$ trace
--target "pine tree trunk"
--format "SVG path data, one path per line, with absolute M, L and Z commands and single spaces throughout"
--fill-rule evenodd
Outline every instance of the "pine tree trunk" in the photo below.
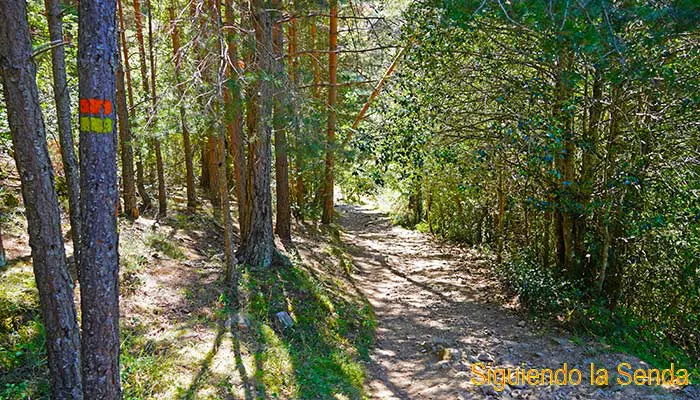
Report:
M 229 152 L 233 160 L 234 174 L 236 189 L 236 195 L 238 208 L 239 222 L 242 231 L 243 222 L 241 217 L 244 213 L 246 206 L 246 163 L 243 128 L 242 125 L 242 115 L 241 92 L 238 77 L 240 73 L 238 65 L 238 61 L 236 37 L 235 31 L 232 30 L 227 33 L 228 57 L 231 64 L 227 67 L 229 83 L 226 87 L 224 93 L 225 107 L 227 114 L 227 127 L 229 139 Z M 225 0 L 225 12 L 227 24 L 232 27 L 236 25 L 233 2 L 232 0 Z
M 289 173 L 286 128 L 284 127 L 285 109 L 291 109 L 283 106 L 284 97 L 289 98 L 286 85 L 282 84 L 274 96 L 274 115 L 273 119 L 275 142 L 275 166 L 276 188 L 276 233 L 283 241 L 291 241 L 291 216 L 289 188 Z M 273 46 L 275 77 L 280 81 L 284 81 L 283 47 L 282 28 L 278 22 L 273 26 Z M 273 0 L 271 4 L 272 8 L 279 10 L 280 4 L 279 0 Z
M 118 192 L 117 181 L 115 128 L 113 105 L 115 101 L 115 73 L 118 63 L 116 59 L 117 43 L 115 22 L 116 10 L 116 0 L 104 0 L 99 2 L 81 1 L 80 8 L 78 62 L 80 105 L 81 211 L 84 219 L 81 258 L 82 354 L 82 362 L 85 399 L 121 399 L 119 360 L 119 301 L 118 276 L 119 264 L 117 222 L 115 212 Z
M 294 159 L 292 176 L 293 176 L 293 197 L 296 203 L 296 210 L 295 215 L 299 220 L 303 221 L 305 202 L 305 189 L 303 177 L 304 163 L 303 147 L 300 128 L 299 108 L 296 99 L 293 99 L 291 106 L 292 108 L 294 137 L 296 152 Z M 297 50 L 297 20 L 295 16 L 291 17 L 288 27 L 288 35 L 289 39 L 288 43 L 289 65 L 288 72 L 290 79 L 290 83 L 294 91 L 296 96 L 298 92 L 298 77 L 297 73 L 298 67 L 298 60 L 295 54 Z M 293 13 L 297 13 L 297 2 L 294 0 L 294 5 Z
M 151 102 L 152 108 L 151 112 L 152 118 L 152 130 L 157 133 L 157 114 L 156 77 L 155 58 L 153 34 L 152 11 L 150 0 L 148 0 L 148 25 L 149 55 L 151 71 Z M 163 218 L 167 216 L 167 199 L 164 174 L 164 166 L 160 140 L 157 136 L 153 138 L 156 158 L 156 163 L 158 187 L 158 191 L 159 209 L 158 214 L 159 218 Z
M 57 114 L 59 138 L 61 145 L 62 160 L 68 191 L 70 223 L 74 250 L 74 260 L 79 260 L 81 225 L 79 205 L 79 181 L 78 162 L 76 158 L 73 142 L 71 123 L 71 113 L 70 96 L 67 83 L 64 46 L 60 45 L 51 49 L 52 59 L 53 85 Z M 47 12 L 50 40 L 55 43 L 63 41 L 63 35 L 60 0 L 44 0 Z
M 255 112 L 251 113 L 255 118 L 253 129 L 255 134 L 250 137 L 249 146 L 247 184 L 248 195 L 250 200 L 248 206 L 250 218 L 248 219 L 249 225 L 245 247 L 241 249 L 243 262 L 254 267 L 267 267 L 271 266 L 274 249 L 270 181 L 271 166 L 272 104 L 272 85 L 268 79 L 258 79 L 256 83 L 258 90 L 253 90 L 251 103 Z M 271 11 L 264 8 L 263 0 L 255 0 L 252 20 L 255 33 L 256 42 L 255 63 L 262 75 L 273 76 L 272 19 Z
M 150 91 L 148 82 L 149 78 L 146 65 L 146 54 L 143 33 L 143 26 L 140 0 L 133 0 L 134 11 L 134 15 L 136 27 L 136 34 L 139 53 L 142 88 L 145 98 L 148 99 Z M 152 202 L 148 193 L 145 187 L 145 181 L 143 161 L 144 156 L 141 148 L 139 147 L 136 153 L 137 183 L 137 187 L 142 200 L 144 209 L 150 209 L 152 206 Z M 126 42 L 122 45 L 126 46 Z M 127 57 L 125 52 L 125 59 Z
M 118 51 L 117 56 L 118 61 L 116 74 L 117 106 L 122 169 L 122 181 L 124 205 L 125 215 L 130 219 L 136 219 L 139 215 L 139 211 L 137 206 L 134 173 L 134 161 L 132 145 L 132 136 L 128 112 L 127 99 L 125 91 L 124 71 L 120 56 Z
M 128 46 L 126 40 L 126 31 L 121 0 L 117 0 L 120 28 L 121 47 L 123 51 L 123 66 L 126 79 L 126 85 L 129 103 L 129 111 L 128 115 L 132 117 L 134 106 L 133 91 Z
M 176 83 L 181 99 L 179 109 L 183 139 L 183 144 L 185 156 L 186 182 L 187 204 L 187 211 L 192 214 L 195 210 L 197 201 L 193 165 L 191 144 L 189 131 L 186 122 L 186 111 L 184 103 L 181 98 L 185 96 L 182 80 L 181 82 L 181 73 L 182 51 L 180 45 L 180 35 L 175 16 L 175 10 L 173 5 L 169 9 L 169 15 L 172 27 L 171 35 L 173 51 L 173 55 L 175 62 L 175 75 Z
M 220 150 L 218 145 L 219 137 L 210 130 L 207 136 L 206 151 L 205 153 L 209 180 L 208 184 L 210 201 L 214 209 L 219 209 L 222 200 L 220 196 L 221 192 L 221 184 L 218 173 L 219 152 Z M 218 116 L 214 114 L 210 116 L 212 126 L 217 124 L 216 123 Z
M 42 318 L 46 333 L 46 346 L 51 383 L 51 394 L 53 399 L 82 399 L 82 387 L 80 369 L 80 341 L 72 282 L 67 266 L 62 237 L 59 206 L 54 186 L 53 171 L 45 135 L 45 130 L 36 81 L 36 67 L 32 58 L 32 47 L 24 0 L 3 0 L 0 5 L 0 68 L 16 164 L 20 177 L 28 227 L 34 274 L 38 291 Z
M 322 223 L 327 224 L 333 222 L 334 204 L 334 156 L 336 119 L 337 77 L 337 52 L 338 20 L 337 16 L 338 12 L 338 0 L 331 0 L 330 5 L 329 55 L 329 77 L 327 134 L 324 187 L 323 192 L 324 197 L 323 206 Z
M 147 98 L 150 92 L 149 87 L 149 82 L 147 70 L 146 55 L 143 32 L 143 16 L 141 10 L 141 5 L 140 0 L 134 0 L 133 2 L 135 23 L 136 25 L 136 34 L 140 59 L 140 69 L 142 80 L 143 92 Z
M 225 280 L 231 283 L 236 262 L 233 234 L 233 224 L 230 209 L 230 202 L 228 184 L 226 144 L 225 145 L 229 122 L 227 119 L 223 124 L 219 124 L 217 131 L 219 132 L 216 145 L 216 154 L 218 158 L 216 166 L 219 184 L 219 197 L 221 201 L 220 205 L 224 230 L 225 270 Z M 220 55 L 218 60 L 220 66 L 216 71 L 216 76 L 217 100 L 215 110 L 216 115 L 219 115 L 221 108 L 226 106 L 225 95 L 226 91 L 224 85 L 228 74 L 225 67 L 226 59 L 223 53 L 226 42 L 222 27 L 223 23 L 221 13 L 221 4 L 217 1 L 213 7 L 216 31 L 218 38 L 217 54 Z M 236 282 L 233 286 L 237 286 Z

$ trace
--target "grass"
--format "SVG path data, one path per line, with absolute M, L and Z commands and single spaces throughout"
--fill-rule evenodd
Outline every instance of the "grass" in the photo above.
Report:
M 29 399 L 39 398 L 49 390 L 46 366 L 45 334 L 40 319 L 38 296 L 35 286 L 31 264 L 26 262 L 13 262 L 4 269 L 0 269 L 0 399 Z
M 376 320 L 371 308 L 364 298 L 355 294 L 349 280 L 335 278 L 330 274 L 317 274 L 298 262 L 290 266 L 278 267 L 272 271 L 263 271 L 247 268 L 242 275 L 242 285 L 250 297 L 250 314 L 258 348 L 255 354 L 257 368 L 256 377 L 259 392 L 273 398 L 331 399 L 336 398 L 360 399 L 364 397 L 363 387 L 365 376 L 363 361 L 369 361 L 369 348 L 373 345 Z M 280 311 L 288 311 L 295 321 L 295 325 L 284 330 L 276 320 L 275 314 Z
M 694 358 L 683 349 L 666 338 L 664 333 L 635 317 L 621 306 L 612 311 L 602 303 L 593 302 L 576 286 L 558 276 L 550 269 L 544 268 L 526 258 L 513 257 L 495 268 L 496 274 L 513 293 L 518 295 L 521 305 L 535 317 L 556 320 L 577 335 L 594 338 L 615 351 L 633 355 L 657 368 L 668 368 L 672 362 L 676 368 L 687 368 L 692 383 L 700 382 L 700 360 Z
M 166 340 L 157 341 L 146 337 L 147 328 L 142 324 L 138 323 L 128 326 L 124 324 L 120 327 L 121 333 L 121 376 L 123 395 L 123 400 L 135 400 L 152 398 L 159 393 L 163 392 L 170 384 L 169 375 L 173 362 L 171 355 L 168 351 L 170 343 Z
M 151 233 L 146 238 L 146 242 L 150 247 L 159 252 L 162 253 L 172 259 L 178 260 L 182 260 L 187 259 L 184 252 L 177 243 L 175 243 L 173 239 L 162 233 Z
M 297 258 L 290 264 L 263 270 L 240 267 L 240 288 L 246 299 L 245 313 L 251 326 L 245 332 L 225 329 L 224 322 L 234 313 L 241 311 L 220 278 L 202 287 L 198 280 L 210 276 L 212 269 L 198 269 L 217 262 L 207 256 L 188 267 L 198 278 L 183 286 L 163 286 L 158 289 L 169 291 L 172 303 L 163 304 L 163 309 L 140 305 L 137 289 L 145 283 L 150 284 L 147 268 L 154 250 L 165 259 L 184 260 L 190 249 L 179 246 L 173 237 L 160 231 L 147 232 L 123 226 L 120 243 L 121 293 L 132 311 L 121 318 L 121 381 L 125 400 L 158 399 L 213 399 L 242 398 L 246 394 L 248 398 L 317 399 L 364 399 L 365 361 L 369 360 L 369 349 L 373 345 L 376 320 L 368 302 L 356 289 L 349 273 L 353 267 L 351 257 L 346 253 L 337 230 L 330 230 L 315 240 L 327 242 L 326 250 L 318 254 L 320 264 L 313 267 Z M 16 262 L 0 271 L 0 399 L 48 399 L 49 387 L 44 334 L 40 319 L 38 298 L 30 262 Z M 296 322 L 292 328 L 282 329 L 274 313 L 287 310 Z M 191 231 L 183 228 L 190 236 L 196 233 L 198 240 L 185 243 L 213 243 L 199 231 Z M 184 226 L 183 220 L 174 219 L 173 225 Z M 162 325 L 164 317 L 172 324 Z M 182 265 L 168 261 L 169 265 Z

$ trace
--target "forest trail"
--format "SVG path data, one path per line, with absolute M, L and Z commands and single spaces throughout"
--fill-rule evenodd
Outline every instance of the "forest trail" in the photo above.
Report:
M 378 322 L 376 342 L 368 368 L 367 390 L 370 398 L 379 399 L 685 399 L 698 398 L 697 388 L 689 387 L 683 390 L 658 387 L 619 386 L 615 381 L 617 364 L 628 361 L 633 367 L 650 368 L 647 364 L 632 356 L 614 353 L 595 342 L 583 342 L 553 328 L 542 328 L 518 315 L 513 306 L 507 305 L 501 288 L 491 275 L 489 265 L 490 261 L 475 250 L 439 242 L 430 236 L 391 225 L 386 215 L 367 207 L 340 205 L 343 238 L 354 261 L 356 281 L 361 282 L 360 288 L 373 306 Z M 583 380 L 579 386 L 536 386 L 515 385 L 498 392 L 491 386 L 472 385 L 472 363 L 494 360 L 493 367 L 559 368 L 567 362 L 569 369 L 580 368 Z M 590 384 L 590 362 L 610 371 L 610 386 L 599 388 Z

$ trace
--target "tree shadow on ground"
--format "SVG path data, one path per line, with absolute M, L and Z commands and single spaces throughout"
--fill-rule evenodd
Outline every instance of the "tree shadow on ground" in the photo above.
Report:
M 340 396 L 355 399 L 362 398 L 364 391 L 364 362 L 368 361 L 369 347 L 373 344 L 375 327 L 374 316 L 367 300 L 357 292 L 351 281 L 335 273 L 317 274 L 298 260 L 290 265 L 278 265 L 266 270 L 247 268 L 243 271 L 241 285 L 250 297 L 251 330 L 258 346 L 255 352 L 256 381 L 266 389 L 268 395 L 286 398 L 336 398 Z M 285 328 L 275 315 L 279 312 L 288 312 L 295 321 L 294 326 Z

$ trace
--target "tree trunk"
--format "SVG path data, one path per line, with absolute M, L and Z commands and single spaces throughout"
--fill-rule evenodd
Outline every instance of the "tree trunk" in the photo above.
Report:
M 7 264 L 7 259 L 5 250 L 4 245 L 2 239 L 2 230 L 0 226 L 0 268 L 5 267 Z
M 554 119 L 561 132 L 564 149 L 556 158 L 556 169 L 562 175 L 557 184 L 557 213 L 556 218 L 557 246 L 560 269 L 572 278 L 577 277 L 577 272 L 574 264 L 573 237 L 574 218 L 571 204 L 574 200 L 572 193 L 572 187 L 575 179 L 573 169 L 574 146 L 573 141 L 573 119 L 570 111 L 564 109 L 565 103 L 571 96 L 571 86 L 565 75 L 571 68 L 574 56 L 564 49 L 565 54 L 561 56 L 556 67 L 557 75 L 555 90 L 555 100 L 553 114 Z
M 581 176 L 578 192 L 578 201 L 584 210 L 589 206 L 594 189 L 594 169 L 597 159 L 596 155 L 598 145 L 599 127 L 602 111 L 602 80 L 600 67 L 596 66 L 595 69 L 592 88 L 591 103 L 589 110 L 589 123 L 587 127 L 584 131 L 582 159 L 580 176 Z M 576 235 L 575 240 L 576 253 L 581 257 L 585 251 L 584 244 L 587 227 L 587 215 L 585 213 L 576 219 L 575 230 Z M 581 271 L 585 280 L 589 283 L 595 282 L 595 274 L 589 264 L 586 269 Z M 583 257 L 581 261 L 583 264 Z
M 291 241 L 291 213 L 289 195 L 289 179 L 286 129 L 284 125 L 285 113 L 283 105 L 284 98 L 290 99 L 287 93 L 289 89 L 286 84 L 281 84 L 274 96 L 274 112 L 275 160 L 276 194 L 276 234 L 284 241 Z M 278 22 L 273 26 L 273 47 L 275 76 L 278 81 L 284 82 L 283 45 L 282 28 Z M 279 0 L 272 0 L 272 8 L 279 10 L 280 4 Z
M 121 150 L 123 195 L 125 214 L 129 219 L 136 219 L 139 215 L 136 198 L 136 192 L 134 176 L 134 163 L 132 145 L 132 134 L 129 119 L 125 89 L 124 74 L 123 66 L 121 62 L 121 58 L 118 51 L 117 56 L 118 61 L 116 75 L 117 103 L 117 107 L 119 131 L 119 138 Z
M 142 209 L 147 210 L 152 207 L 152 203 L 144 184 L 145 179 L 144 176 L 143 162 L 142 161 L 143 156 L 140 148 L 137 148 L 136 155 L 136 178 L 137 188 L 140 196 L 142 200 Z
M 251 102 L 254 112 L 253 128 L 255 133 L 249 140 L 249 146 L 247 184 L 249 202 L 248 207 L 250 218 L 248 219 L 249 225 L 245 247 L 241 250 L 243 262 L 251 266 L 269 267 L 272 262 L 274 247 L 272 227 L 272 215 L 270 181 L 271 166 L 272 104 L 272 86 L 270 81 L 266 79 L 258 79 L 256 83 L 258 90 L 253 90 Z M 272 11 L 265 9 L 264 5 L 262 0 L 255 0 L 252 20 L 255 33 L 256 42 L 255 63 L 262 75 L 273 76 L 272 22 L 273 18 Z
M 335 140 L 336 119 L 337 77 L 337 50 L 338 28 L 338 0 L 331 0 L 330 7 L 329 53 L 329 78 L 328 101 L 327 141 L 326 145 L 325 178 L 324 177 L 325 186 L 323 191 L 324 197 L 323 206 L 322 223 L 327 224 L 333 222 L 334 204 L 334 162 Z
M 218 145 L 219 137 L 210 130 L 207 135 L 206 150 L 205 154 L 209 180 L 208 184 L 209 192 L 209 196 L 213 209 L 219 209 L 222 200 L 220 196 L 221 192 L 221 184 L 218 173 L 219 152 L 220 150 Z M 218 115 L 215 113 L 211 113 L 210 117 L 212 126 L 217 125 Z
M 223 124 L 218 124 L 218 136 L 216 152 L 218 158 L 216 167 L 219 183 L 219 197 L 221 201 L 220 207 L 222 214 L 222 221 L 224 228 L 225 268 L 225 277 L 228 283 L 232 281 L 234 269 L 236 264 L 234 244 L 233 243 L 233 224 L 230 211 L 230 204 L 227 169 L 226 140 L 228 121 Z M 219 66 L 216 70 L 216 76 L 217 100 L 215 110 L 216 115 L 218 115 L 222 106 L 226 107 L 224 83 L 227 79 L 226 62 L 226 58 L 223 53 L 226 43 L 226 38 L 224 35 L 222 27 L 223 23 L 221 13 L 220 2 L 217 1 L 213 7 L 218 43 L 217 50 Z M 233 287 L 237 286 L 237 279 Z
M 85 399 L 121 399 L 119 360 L 119 283 L 118 276 L 119 264 L 117 222 L 115 213 L 117 196 L 116 146 L 113 105 L 115 101 L 115 71 L 118 63 L 115 59 L 117 48 L 115 20 L 116 10 L 116 0 L 104 0 L 99 2 L 81 1 L 80 8 L 78 61 L 80 106 L 81 211 L 84 219 L 81 263 L 82 359 Z
M 142 19 L 139 0 L 134 0 L 135 19 L 137 28 L 136 31 L 139 50 L 142 82 L 145 95 L 148 96 L 149 91 L 148 84 L 148 77 L 146 69 L 145 52 L 142 30 Z M 149 210 L 152 206 L 151 199 L 145 187 L 144 179 L 143 158 L 141 147 L 137 145 L 136 154 L 136 183 L 139 195 L 141 198 L 143 210 Z M 117 1 L 120 6 L 120 22 L 123 35 L 122 38 L 122 45 L 126 71 L 126 82 L 128 90 L 130 103 L 130 116 L 133 120 L 135 110 L 135 106 L 133 100 L 133 86 L 131 83 L 128 48 L 124 35 L 125 29 L 123 15 L 120 0 Z
M 146 63 L 146 55 L 143 32 L 143 19 L 140 0 L 134 0 L 133 2 L 135 23 L 136 25 L 136 34 L 140 59 L 140 66 L 144 96 L 148 97 L 150 92 L 149 87 L 149 82 Z
M 123 63 L 126 80 L 126 85 L 129 103 L 129 115 L 133 117 L 132 113 L 134 108 L 133 89 L 132 85 L 130 61 L 129 58 L 128 45 L 126 41 L 126 31 L 121 0 L 117 0 L 118 9 L 120 26 L 120 30 L 121 46 L 123 50 Z
M 603 229 L 603 248 L 601 256 L 601 261 L 596 284 L 596 289 L 606 295 L 610 301 L 611 306 L 616 303 L 618 293 L 617 292 L 618 288 L 615 281 L 617 278 L 617 265 L 611 258 L 612 249 L 615 238 L 614 233 L 614 225 L 611 229 L 613 209 L 613 200 L 609 184 L 615 173 L 615 168 L 614 164 L 615 160 L 615 142 L 620 132 L 621 111 L 623 106 L 621 97 L 622 93 L 621 83 L 614 83 L 611 88 L 610 103 L 610 120 L 606 148 L 605 164 L 603 174 L 603 197 L 602 195 L 603 206 L 601 218 Z
M 294 139 L 296 146 L 295 162 L 293 166 L 293 185 L 294 199 L 296 203 L 296 210 L 295 214 L 298 219 L 303 221 L 305 202 L 305 188 L 303 176 L 304 162 L 303 146 L 301 137 L 299 111 L 297 100 L 293 98 L 292 105 Z M 290 83 L 296 95 L 298 91 L 298 77 L 297 73 L 298 67 L 298 61 L 295 55 L 297 47 L 297 18 L 293 15 L 290 20 L 288 27 L 288 35 L 289 39 L 288 43 L 289 65 L 288 72 L 290 79 Z M 298 7 L 294 0 L 292 14 L 296 13 Z M 315 42 L 312 46 L 315 46 Z
M 318 48 L 317 37 L 317 30 L 316 23 L 313 18 L 310 22 L 310 32 L 312 47 L 313 48 L 312 53 L 313 79 L 313 94 L 312 92 L 314 98 L 320 98 L 320 64 Z
M 246 163 L 243 128 L 242 123 L 242 113 L 241 92 L 238 78 L 240 73 L 238 63 L 236 32 L 231 29 L 227 34 L 228 55 L 229 63 L 227 67 L 229 84 L 225 88 L 224 97 L 227 116 L 227 128 L 229 139 L 229 149 L 233 162 L 239 222 L 242 231 L 243 222 L 241 217 L 244 213 L 246 205 Z M 236 26 L 233 1 L 225 0 L 225 12 L 227 24 L 232 27 Z
M 79 257 L 81 226 L 79 203 L 79 181 L 78 162 L 76 158 L 73 142 L 71 123 L 71 115 L 70 94 L 68 89 L 65 62 L 64 46 L 54 46 L 51 50 L 52 58 L 53 86 L 56 106 L 59 138 L 61 146 L 62 161 L 68 190 L 69 208 L 69 213 L 74 252 L 74 258 L 77 264 Z M 50 38 L 51 42 L 63 42 L 63 35 L 60 0 L 45 0 Z
M 166 189 L 165 186 L 163 159 L 160 140 L 157 136 L 157 114 L 156 77 L 155 58 L 153 34 L 152 11 L 150 0 L 148 0 L 148 25 L 149 55 L 151 71 L 151 102 L 152 108 L 151 112 L 152 118 L 152 131 L 156 132 L 154 139 L 154 146 L 156 158 L 159 208 L 158 214 L 159 218 L 166 217 L 167 213 Z
M 48 151 L 36 80 L 36 68 L 32 58 L 32 47 L 24 0 L 3 0 L 0 5 L 0 68 L 14 150 L 14 155 L 21 183 L 29 234 L 29 243 L 32 250 L 33 268 L 38 291 L 42 318 L 46 333 L 46 345 L 51 383 L 51 394 L 53 399 L 82 399 L 82 389 L 79 352 L 80 340 L 71 278 L 68 272 L 61 231 L 59 206 L 54 186 L 53 170 Z
M 544 214 L 544 220 L 542 252 L 542 262 L 545 267 L 549 267 L 550 263 L 551 230 L 552 222 L 552 213 L 551 209 L 553 202 L 553 197 L 551 193 L 547 194 L 547 207 Z
M 499 161 L 497 167 L 498 178 L 497 187 L 497 207 L 496 222 L 497 236 L 496 240 L 497 246 L 497 262 L 499 265 L 502 261 L 502 257 L 504 246 L 504 223 L 505 201 L 504 175 L 504 154 L 499 154 Z
M 191 144 L 189 131 L 186 122 L 186 111 L 183 99 L 185 95 L 185 93 L 181 79 L 181 71 L 182 53 L 180 45 L 180 34 L 175 15 L 174 5 L 169 6 L 169 15 L 172 27 L 171 34 L 174 62 L 175 60 L 175 79 L 181 99 L 179 103 L 179 109 L 183 139 L 183 144 L 185 156 L 186 182 L 187 204 L 187 212 L 194 213 L 196 206 L 196 193 Z

